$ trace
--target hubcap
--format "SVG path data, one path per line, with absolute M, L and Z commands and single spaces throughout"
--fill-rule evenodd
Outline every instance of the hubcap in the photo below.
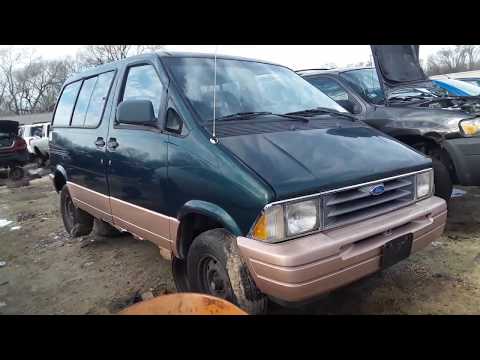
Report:
M 200 263 L 200 270 L 202 286 L 203 290 L 208 293 L 212 295 L 220 298 L 227 299 L 231 297 L 231 291 L 228 276 L 225 270 L 221 264 L 218 260 L 211 256 L 205 256 Z

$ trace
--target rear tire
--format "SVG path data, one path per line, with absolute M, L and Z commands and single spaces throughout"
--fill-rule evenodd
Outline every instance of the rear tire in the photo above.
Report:
M 116 237 L 122 235 L 122 232 L 118 230 L 114 227 L 106 222 L 100 219 L 95 218 L 94 221 L 94 233 L 99 236 L 106 237 Z
M 9 174 L 9 178 L 14 181 L 17 181 L 23 178 L 25 174 L 23 168 L 18 166 L 14 166 L 10 168 Z
M 45 159 L 39 155 L 37 155 L 36 160 L 36 164 L 38 168 L 43 168 L 45 165 Z
M 80 209 L 74 205 L 66 184 L 62 189 L 60 195 L 60 207 L 62 218 L 66 231 L 73 237 L 77 237 L 87 235 L 91 233 L 93 226 L 94 219 L 91 215 Z
M 192 290 L 198 292 L 207 294 L 222 298 L 235 304 L 250 314 L 262 314 L 266 313 L 268 301 L 267 297 L 261 293 L 254 283 L 246 266 L 241 259 L 234 237 L 224 229 L 214 229 L 202 233 L 195 238 L 189 250 L 187 257 L 187 270 L 188 280 Z
M 440 197 L 444 199 L 448 203 L 451 197 L 452 192 L 453 188 L 451 177 L 449 172 L 447 168 L 440 159 L 432 158 L 432 164 L 434 172 L 435 191 L 435 195 Z

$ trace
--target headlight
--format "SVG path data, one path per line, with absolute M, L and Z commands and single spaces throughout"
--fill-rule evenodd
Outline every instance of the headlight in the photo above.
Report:
M 416 175 L 416 196 L 417 200 L 418 200 L 431 196 L 433 191 L 433 172 L 434 171 L 430 170 Z
M 258 240 L 269 242 L 278 242 L 297 235 L 319 229 L 320 222 L 319 219 L 319 198 L 287 204 L 273 205 L 265 209 L 255 224 L 251 232 L 252 237 Z
M 288 237 L 307 232 L 311 231 L 318 228 L 318 198 L 313 200 L 305 201 L 291 204 L 287 204 L 285 208 L 286 213 L 285 214 L 287 235 Z
M 468 120 L 464 120 L 459 123 L 460 129 L 461 129 L 463 134 L 467 136 L 475 136 L 480 134 L 480 118 L 475 118 L 477 119 Z

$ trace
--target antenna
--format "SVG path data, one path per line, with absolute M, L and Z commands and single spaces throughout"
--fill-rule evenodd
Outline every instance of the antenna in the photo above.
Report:
M 213 144 L 217 144 L 218 143 L 218 139 L 216 136 L 216 63 L 217 55 L 218 45 L 216 45 L 214 56 L 214 76 L 213 97 L 213 127 L 212 136 L 209 141 Z

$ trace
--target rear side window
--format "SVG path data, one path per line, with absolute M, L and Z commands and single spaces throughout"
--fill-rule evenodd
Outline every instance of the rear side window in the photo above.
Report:
M 82 127 L 84 123 L 86 115 L 89 105 L 92 94 L 97 79 L 98 78 L 95 77 L 84 80 L 76 103 L 74 113 L 72 119 L 71 126 Z
M 123 100 L 132 99 L 150 100 L 153 105 L 155 115 L 158 119 L 158 115 L 163 88 L 162 84 L 153 66 L 151 65 L 142 65 L 129 68 L 123 96 Z
M 58 103 L 54 117 L 53 124 L 55 126 L 69 126 L 70 120 L 77 95 L 80 88 L 81 82 L 77 80 L 77 82 L 67 85 L 64 89 Z
M 104 73 L 98 76 L 96 82 L 86 114 L 84 125 L 86 127 L 96 127 L 100 123 L 108 96 L 109 90 L 114 76 L 114 72 L 112 71 L 110 72 Z

